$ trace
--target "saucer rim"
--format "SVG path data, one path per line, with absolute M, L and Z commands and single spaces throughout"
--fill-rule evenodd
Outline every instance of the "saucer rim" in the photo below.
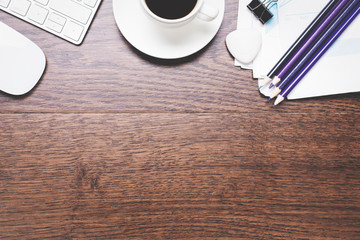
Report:
M 225 12 L 225 0 L 205 0 L 205 2 L 212 1 L 218 2 L 219 10 L 219 14 L 216 19 L 208 24 L 213 24 L 211 33 L 205 36 L 207 40 L 200 42 L 194 43 L 194 47 L 191 48 L 191 50 L 184 48 L 183 53 L 179 53 L 175 54 L 174 53 L 168 54 L 163 54 L 163 52 L 152 49 L 152 50 L 146 47 L 141 47 L 137 45 L 135 39 L 134 35 L 137 35 L 133 33 L 131 37 L 130 34 L 123 29 L 123 18 L 120 16 L 121 12 L 117 6 L 122 1 L 127 1 L 125 0 L 113 0 L 113 12 L 115 19 L 116 24 L 119 30 L 125 39 L 135 48 L 141 52 L 149 56 L 161 59 L 178 59 L 183 58 L 189 56 L 198 52 L 209 44 L 217 34 L 222 24 Z M 194 20 L 186 25 L 189 25 L 191 28 L 191 24 L 195 24 L 194 21 L 203 21 L 194 19 Z M 166 29 L 166 26 L 160 28 Z M 178 45 L 174 45 L 174 47 L 178 47 Z M 146 11 L 143 11 L 145 16 Z M 136 4 L 134 1 L 132 4 Z

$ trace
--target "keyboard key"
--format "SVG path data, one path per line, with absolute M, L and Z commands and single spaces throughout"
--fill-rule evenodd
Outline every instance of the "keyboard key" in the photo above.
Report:
M 48 28 L 58 33 L 60 33 L 62 31 L 63 27 L 64 26 L 50 20 L 48 20 L 45 24 L 47 28 Z
M 44 8 L 34 4 L 30 9 L 28 15 L 29 19 L 30 19 L 40 24 L 44 24 L 46 18 L 48 14 L 48 10 Z
M 96 5 L 97 1 L 98 0 L 84 0 L 83 3 L 91 7 L 94 7 Z
M 70 0 L 52 0 L 50 3 L 50 8 L 67 16 L 83 24 L 87 23 L 91 15 L 92 11 L 89 9 L 77 3 Z
M 69 21 L 66 25 L 64 29 L 64 35 L 76 41 L 78 41 L 84 29 L 82 26 L 71 21 Z
M 37 2 L 45 6 L 48 4 L 49 0 L 34 0 Z
M 64 26 L 66 22 L 66 18 L 63 17 L 55 13 L 51 13 L 49 17 L 49 21 L 50 20 L 62 26 Z
M 7 8 L 10 2 L 10 0 L 0 0 L 0 6 Z
M 19 14 L 23 16 L 25 16 L 31 4 L 28 0 L 14 0 L 12 1 L 11 10 L 14 12 Z

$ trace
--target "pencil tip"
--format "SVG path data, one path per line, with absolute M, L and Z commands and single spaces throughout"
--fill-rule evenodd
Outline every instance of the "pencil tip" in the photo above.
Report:
M 280 89 L 277 87 L 275 87 L 272 91 L 269 97 L 272 99 L 273 98 L 277 96 L 281 93 L 281 89 Z
M 275 76 L 272 82 L 273 85 L 277 85 L 281 80 L 282 79 L 277 76 Z
M 283 96 L 279 95 L 276 99 L 274 103 L 274 105 L 277 105 L 281 103 L 285 98 Z
M 260 89 L 264 86 L 268 84 L 268 83 L 272 81 L 272 79 L 266 76 L 263 80 L 262 82 L 261 80 L 261 84 L 259 88 Z

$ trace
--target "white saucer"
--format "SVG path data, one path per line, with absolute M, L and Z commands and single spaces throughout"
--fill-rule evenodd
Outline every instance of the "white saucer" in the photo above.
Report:
M 218 31 L 221 25 L 223 19 L 225 8 L 225 0 L 204 0 L 209 4 L 219 9 L 219 14 L 216 19 L 210 22 L 206 22 L 196 18 L 190 24 L 175 28 L 170 28 L 164 27 L 149 19 L 142 7 L 139 0 L 113 0 L 113 8 L 115 19 L 119 29 L 128 42 L 140 51 L 151 56 L 164 59 L 174 59 L 188 56 L 200 50 L 204 47 L 211 41 Z

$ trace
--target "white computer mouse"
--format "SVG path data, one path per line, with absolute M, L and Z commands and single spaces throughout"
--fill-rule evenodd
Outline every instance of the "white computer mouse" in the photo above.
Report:
M 37 45 L 27 38 L 4 23 L 0 22 L 0 90 L 12 95 L 22 95 L 28 92 L 38 83 L 44 72 L 46 65 L 46 59 L 44 53 Z

